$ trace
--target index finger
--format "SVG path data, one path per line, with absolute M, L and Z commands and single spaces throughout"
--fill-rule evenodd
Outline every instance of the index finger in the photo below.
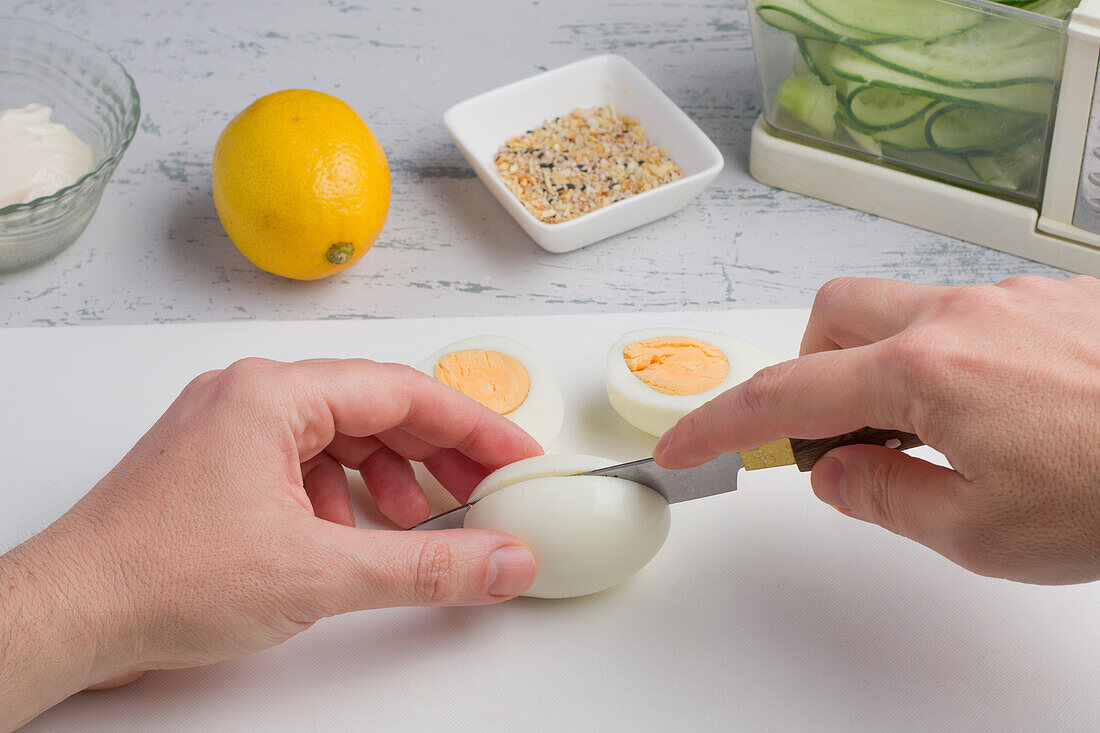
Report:
M 882 340 L 901 332 L 922 312 L 924 304 L 937 288 L 893 280 L 869 278 L 835 278 L 824 285 L 818 290 L 801 344 L 800 354 L 804 355 L 817 352 L 861 346 Z
M 868 426 L 918 432 L 909 424 L 907 391 L 902 384 L 903 376 L 885 366 L 888 341 L 866 346 L 811 354 L 767 368 L 685 416 L 657 442 L 653 454 L 660 465 L 669 468 L 686 468 L 703 463 L 725 453 L 748 450 L 783 437 L 813 439 L 833 436 Z
M 364 437 L 398 429 L 440 448 L 456 450 L 477 463 L 491 469 L 542 453 L 542 447 L 517 425 L 459 392 L 408 366 L 352 359 L 343 360 L 304 362 L 289 365 L 294 371 L 293 382 L 296 386 L 298 423 L 295 427 L 295 438 L 303 459 L 327 446 L 338 433 L 354 437 Z

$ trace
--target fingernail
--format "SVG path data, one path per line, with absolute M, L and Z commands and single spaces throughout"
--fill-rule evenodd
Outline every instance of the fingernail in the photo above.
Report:
M 490 557 L 487 579 L 487 593 L 492 596 L 513 596 L 521 593 L 529 588 L 534 579 L 536 571 L 534 556 L 523 546 L 507 546 L 494 551 Z
M 847 498 L 844 482 L 845 467 L 841 461 L 827 456 L 817 463 L 813 471 L 815 492 L 821 500 L 839 510 L 846 511 L 850 509 Z

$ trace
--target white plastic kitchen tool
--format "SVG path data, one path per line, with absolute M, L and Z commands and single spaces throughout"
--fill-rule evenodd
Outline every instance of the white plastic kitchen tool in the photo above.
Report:
M 1036 0 L 1008 5 L 982 0 L 827 0 L 749 0 L 758 75 L 765 109 L 752 130 L 750 173 L 761 182 L 1082 273 L 1100 274 L 1100 0 L 1084 0 L 1064 19 L 1043 16 L 1027 8 L 1054 10 L 1059 2 L 1071 7 L 1071 0 Z

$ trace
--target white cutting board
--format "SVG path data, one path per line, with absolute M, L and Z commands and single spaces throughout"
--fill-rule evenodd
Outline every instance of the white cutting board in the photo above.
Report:
M 646 570 L 617 588 L 586 598 L 562 601 L 519 599 L 497 607 L 368 611 L 325 621 L 279 648 L 209 668 L 153 673 L 123 690 L 77 695 L 29 724 L 28 731 L 284 730 L 289 731 L 471 729 L 651 730 L 720 729 L 775 730 L 1096 730 L 1100 723 L 1100 584 L 1061 588 L 1032 587 L 973 576 L 918 545 L 841 515 L 814 499 L 806 477 L 790 467 L 742 475 L 739 492 L 674 506 L 669 541 Z M 0 546 L 7 547 L 51 522 L 112 466 L 195 374 L 250 354 L 285 359 L 324 356 L 359 356 L 414 363 L 452 340 L 480 333 L 508 334 L 537 351 L 560 379 L 568 416 L 556 450 L 589 452 L 626 460 L 646 455 L 653 441 L 622 423 L 607 404 L 603 389 L 604 350 L 625 330 L 666 323 L 733 333 L 785 359 L 795 354 L 807 313 L 787 310 L 474 319 L 214 324 L 0 331 L 0 439 L 6 471 L 0 487 Z

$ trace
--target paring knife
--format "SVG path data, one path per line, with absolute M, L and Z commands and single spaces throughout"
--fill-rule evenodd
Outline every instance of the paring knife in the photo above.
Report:
M 748 451 L 726 454 L 694 468 L 673 470 L 660 467 L 652 457 L 598 469 L 581 475 L 609 476 L 631 480 L 645 485 L 657 491 L 670 503 L 706 497 L 735 490 L 737 486 L 737 473 L 742 467 L 749 471 L 796 464 L 800 471 L 809 472 L 823 455 L 835 448 L 848 445 L 878 445 L 903 450 L 924 445 L 917 436 L 909 433 L 867 427 L 848 433 L 823 439 L 800 439 L 784 438 Z M 460 528 L 470 505 L 464 505 L 413 526 L 414 531 Z

